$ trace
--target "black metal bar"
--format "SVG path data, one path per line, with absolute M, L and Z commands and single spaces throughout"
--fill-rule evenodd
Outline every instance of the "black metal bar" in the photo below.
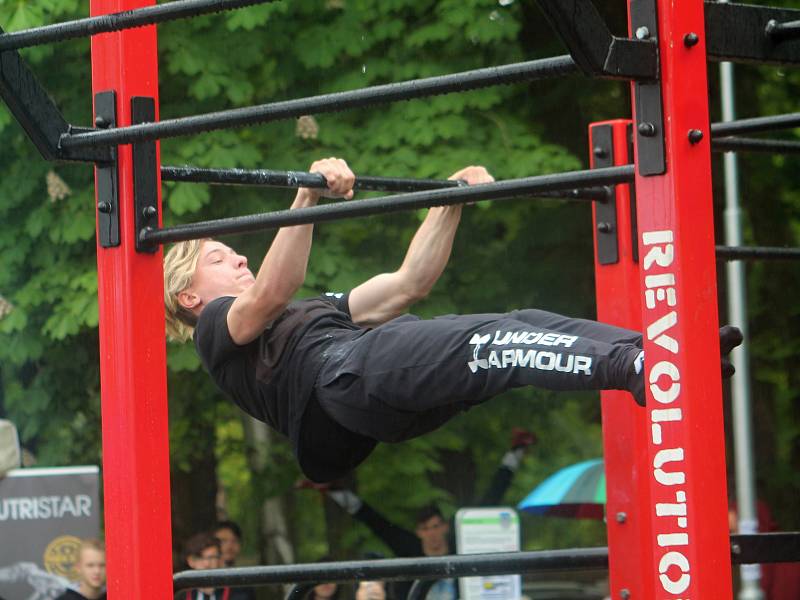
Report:
M 575 550 L 554 550 L 548 551 L 414 558 L 408 558 L 254 567 L 245 567 L 210 570 L 191 570 L 174 574 L 174 590 L 180 590 L 201 587 L 226 586 L 240 586 L 322 581 L 336 583 L 360 580 L 383 580 L 392 581 L 414 579 L 434 579 L 464 576 L 528 573 L 543 571 L 561 571 L 579 569 L 607 569 L 608 557 L 606 548 L 587 548 Z
M 711 130 L 712 136 L 716 138 L 737 135 L 773 131 L 800 127 L 800 112 L 778 115 L 759 117 L 722 122 L 718 122 L 711 125 Z
M 483 200 L 498 200 L 534 196 L 540 193 L 594 185 L 604 185 L 631 182 L 634 177 L 634 165 L 584 171 L 578 171 L 503 181 L 486 184 L 436 190 L 430 190 L 357 201 L 353 201 L 289 210 L 182 225 L 160 229 L 143 229 L 138 237 L 144 242 L 161 244 L 218 235 L 252 232 L 288 226 L 336 220 L 431 207 L 466 203 Z
M 742 535 L 731 535 L 732 564 L 761 564 L 787 562 L 800 562 L 800 532 L 775 532 L 773 533 L 766 533 Z
M 551 58 L 480 69 L 440 76 L 369 87 L 356 90 L 326 94 L 312 97 L 278 102 L 162 121 L 154 123 L 119 128 L 114 131 L 95 131 L 78 135 L 66 134 L 61 138 L 61 146 L 68 149 L 124 144 L 140 141 L 161 139 L 221 129 L 274 121 L 312 114 L 335 112 L 378 104 L 455 92 L 460 92 L 492 86 L 575 74 L 579 70 L 570 56 L 561 56 Z
M 716 152 L 766 152 L 780 154 L 785 154 L 800 153 L 800 140 L 788 140 L 735 137 L 721 137 L 712 140 L 712 150 Z
M 706 0 L 705 5 L 705 18 L 706 50 L 709 60 L 740 62 L 759 64 L 800 65 L 800 42 L 797 38 L 797 22 L 800 18 L 800 10 L 794 9 L 711 1 Z
M 770 19 L 767 23 L 765 30 L 766 35 L 774 42 L 780 42 L 788 40 L 795 40 L 800 38 L 800 20 L 781 23 L 774 19 Z
M 0 95 L 13 115 L 45 160 L 82 160 L 104 162 L 111 162 L 113 158 L 109 147 L 80 152 L 64 152 L 59 146 L 60 137 L 70 131 L 70 127 L 57 107 L 26 63 L 16 51 L 0 52 Z
M 341 583 L 360 580 L 401 581 L 411 579 L 424 580 L 459 577 L 510 574 L 527 574 L 546 571 L 568 571 L 582 569 L 591 570 L 608 568 L 608 549 L 603 547 L 543 551 L 374 560 L 231 568 L 210 570 L 190 570 L 174 574 L 174 590 L 180 590 L 201 587 L 228 586 L 245 586 L 275 584 L 324 582 Z M 743 535 L 731 535 L 730 540 L 732 564 L 763 564 L 781 562 L 800 562 L 800 531 Z
M 216 185 L 238 185 L 289 188 L 307 187 L 321 189 L 327 187 L 327 182 L 322 174 L 296 171 L 287 171 L 260 169 L 256 170 L 203 168 L 188 166 L 161 166 L 161 181 L 200 183 Z M 357 176 L 354 186 L 354 190 L 369 191 L 408 192 L 425 190 L 453 188 L 467 184 L 462 180 L 422 179 L 369 176 Z M 542 193 L 542 197 L 574 199 L 590 199 L 603 202 L 610 196 L 611 190 L 606 187 L 591 187 L 550 193 Z
M 731 246 L 716 246 L 716 255 L 718 259 L 730 261 L 737 260 L 795 260 L 800 259 L 800 248 L 796 247 L 777 247 L 743 246 L 739 247 Z
M 172 20 L 192 17 L 262 4 L 274 0 L 177 0 L 172 2 L 126 11 L 33 28 L 16 32 L 0 35 L 0 51 L 15 49 L 127 29 L 145 26 Z
M 311 188 L 327 188 L 327 182 L 322 174 L 297 171 L 285 171 L 261 169 L 256 170 L 203 168 L 187 166 L 180 167 L 161 166 L 162 181 L 205 183 L 220 185 L 241 185 L 288 188 L 306 187 Z M 466 183 L 459 180 L 443 180 L 364 176 L 357 176 L 354 187 L 355 190 L 381 191 L 392 191 L 401 192 L 458 187 Z
M 584 73 L 590 76 L 653 80 L 658 79 L 658 67 L 657 44 L 653 41 L 614 37 L 591 0 L 537 0 L 549 23 L 568 48 L 571 55 Z

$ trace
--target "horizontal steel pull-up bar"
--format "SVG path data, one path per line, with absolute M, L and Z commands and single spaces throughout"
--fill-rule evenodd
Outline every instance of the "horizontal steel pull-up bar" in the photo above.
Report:
M 145 26 L 167 21 L 242 8 L 274 1 L 272 0 L 176 0 L 171 2 L 137 9 L 38 27 L 0 35 L 0 51 L 16 49 L 104 33 Z
M 305 115 L 334 112 L 377 104 L 470 90 L 518 82 L 557 77 L 579 73 L 578 67 L 569 55 L 467 71 L 446 75 L 375 86 L 355 90 L 258 105 L 107 130 L 95 130 L 77 134 L 67 133 L 61 136 L 61 147 L 66 149 L 125 144 L 161 139 L 293 118 Z
M 774 42 L 778 42 L 786 40 L 791 40 L 800 39 L 800 20 L 781 23 L 773 19 L 768 21 L 765 30 L 765 34 Z
M 800 248 L 796 247 L 773 247 L 751 246 L 716 246 L 716 258 L 729 261 L 738 260 L 796 260 L 800 259 Z
M 742 119 L 733 121 L 721 122 L 715 123 L 711 125 L 711 132 L 713 137 L 722 137 L 727 136 L 772 131 L 800 127 L 800 112 L 786 114 Z
M 406 558 L 307 564 L 183 571 L 173 576 L 175 591 L 199 587 L 257 585 L 324 581 L 334 583 L 362 580 L 383 580 L 392 581 L 431 578 L 447 578 L 465 576 L 528 573 L 544 571 L 562 571 L 580 569 L 606 569 L 608 562 L 607 548 L 586 548 L 575 550 L 559 550 L 416 558 Z
M 486 575 L 515 574 L 527 574 L 546 571 L 561 571 L 606 569 L 608 565 L 608 549 L 603 547 L 556 550 L 389 559 L 228 568 L 209 570 L 190 570 L 177 573 L 173 578 L 175 591 L 200 587 L 239 586 L 278 584 L 297 584 L 323 582 L 340 583 L 362 580 L 402 581 L 412 579 L 421 580 Z M 800 561 L 800 532 L 776 532 L 759 534 L 738 534 L 730 536 L 731 560 L 732 564 L 750 564 Z M 298 585 L 298 593 L 305 588 Z
M 712 150 L 716 152 L 740 152 L 744 151 L 755 152 L 766 152 L 780 154 L 790 154 L 800 152 L 800 140 L 765 139 L 759 138 L 733 137 L 722 137 L 712 139 Z
M 436 206 L 460 204 L 484 200 L 499 200 L 531 196 L 544 192 L 570 190 L 575 187 L 600 186 L 631 182 L 634 178 L 635 167 L 630 165 L 599 169 L 569 172 L 510 180 L 478 185 L 416 192 L 357 201 L 352 201 L 210 221 L 159 229 L 146 228 L 140 232 L 140 241 L 146 244 L 161 244 L 218 235 L 252 232 L 275 228 L 411 210 Z
M 298 171 L 284 171 L 264 169 L 249 170 L 233 168 L 229 169 L 203 168 L 188 166 L 179 167 L 169 166 L 161 166 L 161 181 L 204 183 L 219 185 L 237 185 L 291 188 L 305 187 L 322 189 L 327 187 L 327 182 L 323 174 Z M 354 186 L 354 190 L 379 191 L 413 191 L 459 187 L 467 184 L 462 180 L 447 180 L 402 178 L 367 176 L 357 176 Z
M 297 171 L 285 171 L 262 169 L 250 170 L 234 168 L 227 169 L 203 168 L 188 166 L 177 167 L 171 166 L 161 166 L 161 181 L 200 183 L 206 183 L 214 185 L 235 185 L 292 188 L 304 187 L 321 189 L 327 187 L 327 182 L 322 174 Z M 464 180 L 422 179 L 369 176 L 357 176 L 353 189 L 365 191 L 411 192 L 425 190 L 452 188 L 467 185 Z M 558 198 L 604 200 L 610 197 L 610 190 L 606 187 L 590 187 L 557 192 L 542 192 L 539 196 Z

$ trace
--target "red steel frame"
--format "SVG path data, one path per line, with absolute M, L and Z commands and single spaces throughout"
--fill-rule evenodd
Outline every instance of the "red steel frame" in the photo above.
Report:
M 121 245 L 114 248 L 97 247 L 101 369 L 105 523 L 108 570 L 108 596 L 116 600 L 167 599 L 172 597 L 172 571 L 165 333 L 163 298 L 162 252 L 151 254 L 137 253 L 134 248 L 132 146 L 118 147 L 119 204 Z M 152 26 L 95 36 L 92 40 L 92 87 L 94 93 L 115 90 L 117 97 L 117 124 L 122 126 L 131 124 L 131 96 L 149 96 L 158 99 L 158 80 L 156 30 Z M 91 16 L 128 10 L 155 3 L 151 0 L 91 0 Z
M 636 176 L 639 267 L 637 275 L 625 248 L 619 265 L 598 267 L 598 315 L 626 324 L 635 324 L 638 307 L 644 336 L 647 407 L 637 415 L 606 393 L 604 401 L 604 429 L 609 497 L 608 512 L 612 597 L 652 600 L 732 597 L 719 349 L 706 61 L 704 41 L 704 8 L 702 0 L 658 1 L 659 35 L 667 172 L 661 176 Z M 616 521 L 614 512 L 633 504 L 636 510 L 623 525 Z M 607 304 L 622 301 L 615 291 L 637 290 L 626 298 L 629 305 L 612 310 Z M 687 137 L 691 128 L 704 131 L 704 140 L 693 145 Z M 692 31 L 700 36 L 700 43 L 690 48 L 683 43 L 684 36 Z M 621 447 L 620 440 L 628 440 L 628 448 Z M 622 431 L 632 426 L 636 433 Z
M 599 318 L 633 328 L 644 323 L 645 375 L 649 384 L 647 409 L 636 408 L 626 393 L 605 392 L 603 402 L 607 480 L 612 597 L 652 600 L 732 597 L 719 365 L 708 112 L 702 0 L 659 1 L 659 34 L 668 172 L 661 176 L 636 178 L 640 268 L 631 261 L 632 249 L 620 234 L 620 264 L 597 267 Z M 121 246 L 98 249 L 105 508 L 109 596 L 117 600 L 172 597 L 168 433 L 163 305 L 162 254 L 137 254 L 134 249 L 132 160 L 130 146 L 119 147 L 119 197 Z M 92 90 L 117 92 L 118 125 L 130 125 L 130 98 L 138 94 L 158 99 L 156 34 L 154 26 L 95 36 L 92 42 Z M 153 0 L 91 0 L 92 16 L 152 5 Z M 617 197 L 619 231 L 628 231 L 626 191 L 622 185 Z M 701 143 L 692 146 L 686 137 L 689 129 L 701 129 L 707 135 Z M 691 31 L 701 35 L 700 45 L 685 48 L 682 37 Z M 615 162 L 626 162 L 627 143 L 615 144 Z M 616 139 L 624 139 L 625 121 L 613 122 Z
M 645 412 L 632 401 L 629 393 L 622 391 L 605 391 L 601 393 L 607 502 L 606 509 L 610 571 L 610 587 L 612 599 L 624 598 L 626 592 L 633 598 L 644 598 L 644 570 L 642 563 L 646 556 L 640 550 L 647 545 L 650 535 L 646 508 L 649 502 L 649 490 L 645 484 L 648 468 Z M 612 201 L 616 204 L 617 220 L 616 232 L 619 259 L 616 263 L 601 265 L 596 254 L 595 261 L 596 299 L 598 320 L 634 330 L 641 330 L 641 312 L 639 270 L 633 246 L 632 224 L 637 216 L 631 214 L 631 188 L 627 185 L 618 185 Z M 612 130 L 614 165 L 630 164 L 633 159 L 629 151 L 629 137 L 630 119 L 591 124 L 590 134 L 595 127 L 611 126 Z M 590 144 L 590 155 L 594 164 L 593 144 Z M 597 229 L 594 227 L 595 245 L 597 249 Z M 597 208 L 593 204 L 593 215 Z

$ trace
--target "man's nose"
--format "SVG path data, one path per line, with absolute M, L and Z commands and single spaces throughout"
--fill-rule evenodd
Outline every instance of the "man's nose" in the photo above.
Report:
M 237 254 L 235 257 L 235 263 L 237 267 L 237 268 L 246 267 L 248 263 L 247 259 L 245 256 Z

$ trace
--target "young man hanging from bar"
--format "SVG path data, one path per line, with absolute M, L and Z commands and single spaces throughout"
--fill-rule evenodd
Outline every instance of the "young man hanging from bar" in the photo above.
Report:
M 220 389 L 246 412 L 287 436 L 305 476 L 319 483 L 338 479 L 361 463 L 379 442 L 399 442 L 433 431 L 454 416 L 509 389 L 528 385 L 553 390 L 628 390 L 639 405 L 645 403 L 641 333 L 588 320 L 574 319 L 532 308 L 503 314 L 448 315 L 424 320 L 405 312 L 430 292 L 448 262 L 462 209 L 461 205 L 431 208 L 412 240 L 402 265 L 396 272 L 377 275 L 348 292 L 295 301 L 291 299 L 304 281 L 312 240 L 313 224 L 279 229 L 254 277 L 246 258 L 219 241 L 208 239 L 177 243 L 165 256 L 165 297 L 168 333 L 172 338 L 187 339 L 192 336 L 204 366 Z M 325 195 L 352 199 L 354 175 L 343 159 L 331 158 L 315 162 L 309 170 L 323 174 L 329 184 Z M 720 329 L 723 376 L 730 376 L 733 369 L 724 356 L 741 341 L 741 333 L 734 327 Z M 494 181 L 484 167 L 470 166 L 450 176 L 473 185 Z M 324 190 L 299 189 L 291 209 L 315 205 Z

